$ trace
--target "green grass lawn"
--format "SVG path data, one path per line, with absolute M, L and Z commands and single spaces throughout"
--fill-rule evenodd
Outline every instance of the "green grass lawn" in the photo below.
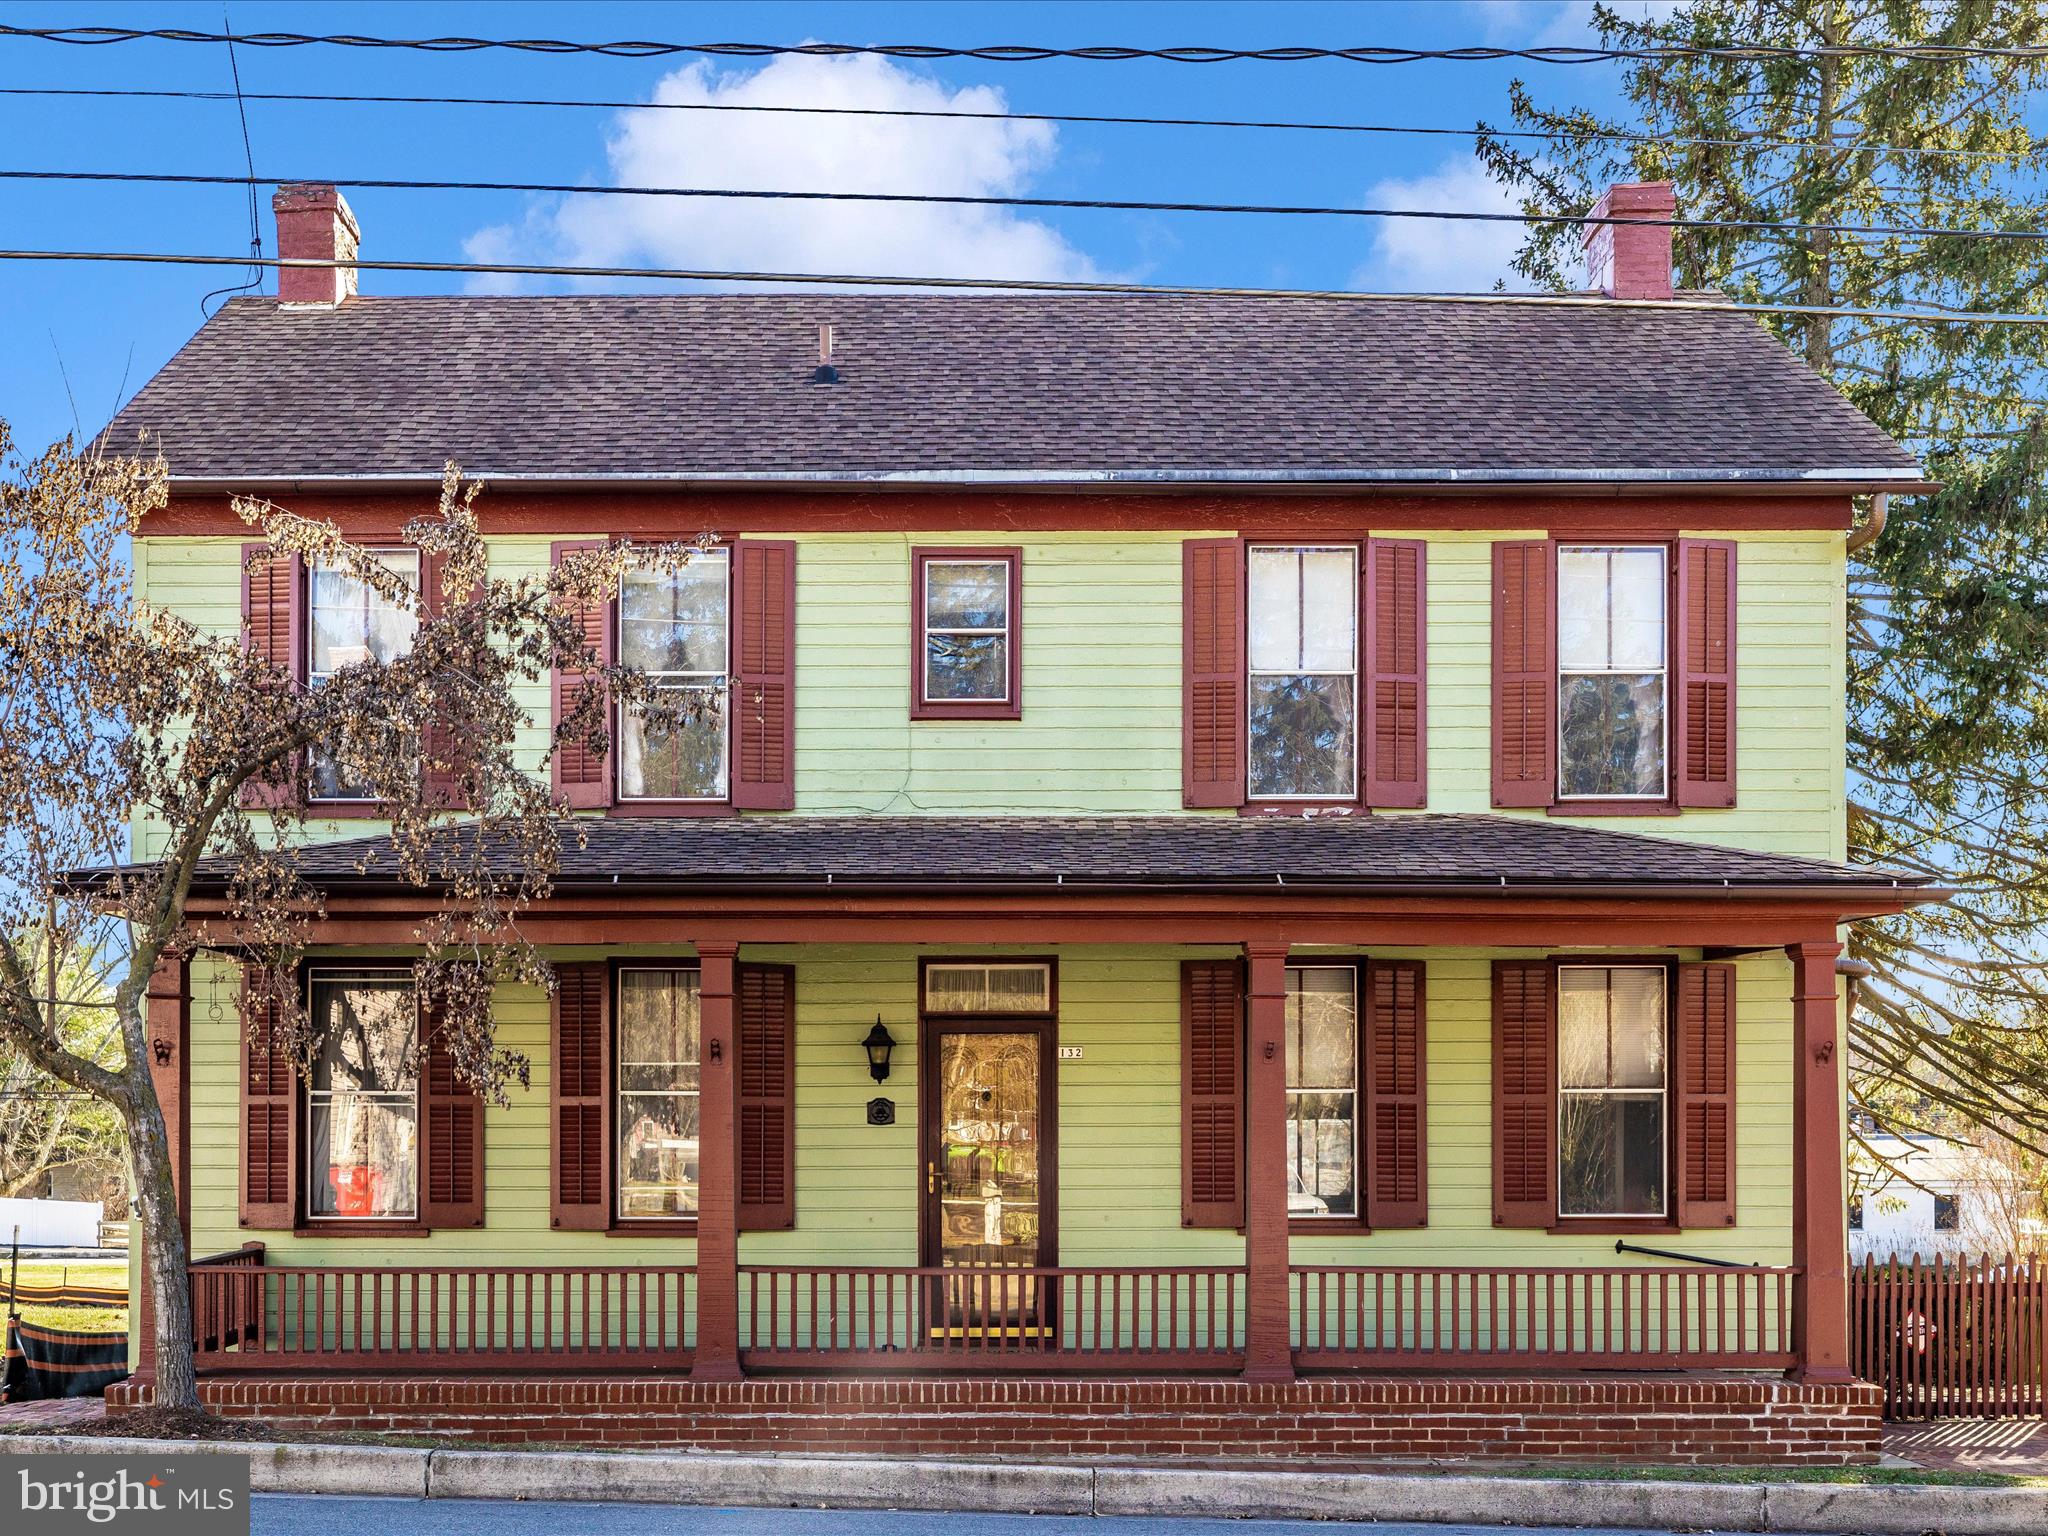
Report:
M 127 1264 L 119 1260 L 23 1260 L 18 1269 L 22 1286 L 55 1284 L 65 1279 L 84 1284 L 125 1289 L 128 1283 Z M 19 1308 L 23 1321 L 74 1332 L 125 1331 L 128 1325 L 128 1307 L 44 1306 L 30 1305 Z M 5 1252 L 0 1252 L 0 1282 L 5 1282 L 10 1272 Z

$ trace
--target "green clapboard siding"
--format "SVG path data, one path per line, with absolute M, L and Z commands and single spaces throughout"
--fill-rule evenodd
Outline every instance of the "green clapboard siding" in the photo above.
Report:
M 741 958 L 795 965 L 798 985 L 797 1227 L 742 1237 L 742 1262 L 908 1265 L 917 1261 L 917 950 L 907 947 L 747 946 Z M 1060 1042 L 1084 1054 L 1058 1063 L 1059 1259 L 1073 1265 L 1237 1263 L 1243 1246 L 1237 1233 L 1181 1228 L 1178 960 L 1215 950 L 1071 946 L 1060 950 Z M 531 1057 L 531 1084 L 486 1113 L 487 1221 L 483 1228 L 441 1232 L 428 1239 L 327 1238 L 245 1232 L 237 1226 L 238 1092 L 233 966 L 210 957 L 194 963 L 191 1125 L 194 1251 L 213 1253 L 259 1235 L 280 1263 L 644 1264 L 690 1262 L 690 1239 L 553 1231 L 549 1219 L 547 1010 L 538 991 L 506 987 L 498 1004 L 502 1042 Z M 1294 1239 L 1297 1261 L 1390 1264 L 1581 1264 L 1612 1260 L 1613 1238 L 1495 1230 L 1491 1224 L 1489 950 L 1427 950 L 1430 1225 L 1425 1230 Z M 1683 1234 L 1685 1250 L 1770 1264 L 1789 1260 L 1791 1203 L 1790 970 L 1781 955 L 1740 961 L 1738 993 L 1738 1226 Z M 890 1081 L 877 1088 L 858 1043 L 879 1014 L 899 1040 Z M 897 1102 L 895 1127 L 867 1126 L 864 1105 L 879 1093 Z
M 909 553 L 914 546 L 1015 543 L 1000 532 L 799 535 L 797 812 L 820 814 L 1180 813 L 1181 542 L 1215 530 L 1167 533 L 1059 533 L 1023 543 L 1023 719 L 1016 721 L 910 721 Z M 1836 858 L 1845 855 L 1844 568 L 1840 533 L 1739 533 L 1738 806 L 1660 819 L 1593 819 L 1594 824 L 1784 852 Z M 1526 534 L 1423 534 L 1429 545 L 1429 810 L 1486 811 L 1490 808 L 1490 542 Z M 219 634 L 239 628 L 239 539 L 138 540 L 142 585 L 150 601 Z M 547 537 L 494 538 L 493 571 L 513 576 L 545 567 Z M 523 690 L 531 721 L 520 745 L 537 764 L 547 729 L 547 687 Z M 314 836 L 357 836 L 376 829 L 373 822 L 318 823 Z M 157 830 L 138 819 L 137 848 L 152 852 Z

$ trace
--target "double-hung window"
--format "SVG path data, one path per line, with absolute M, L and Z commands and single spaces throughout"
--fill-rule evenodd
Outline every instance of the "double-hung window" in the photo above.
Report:
M 694 712 L 674 729 L 652 731 L 639 711 L 625 710 L 620 729 L 619 794 L 625 800 L 720 802 L 727 794 L 729 747 L 727 696 L 731 657 L 729 553 L 723 548 L 700 551 L 678 571 L 629 570 L 624 577 L 619 604 L 619 656 L 622 664 L 642 669 L 663 701 L 689 705 Z
M 920 549 L 913 552 L 913 716 L 919 718 L 1018 718 L 1022 714 L 1019 618 L 1021 551 L 1014 549 Z
M 1558 669 L 1558 794 L 1561 799 L 1662 800 L 1668 793 L 1668 684 L 1667 601 L 1670 556 L 1664 546 L 1560 545 L 1557 555 Z
M 694 1218 L 698 1211 L 701 1018 L 699 969 L 668 967 L 628 967 L 618 971 L 616 1100 L 617 1216 L 625 1220 Z
M 1253 800 L 1353 800 L 1357 798 L 1358 644 L 1357 547 L 1253 546 L 1248 554 L 1248 791 Z
M 1667 1213 L 1669 1042 L 1668 970 L 1662 966 L 1563 965 L 1558 968 L 1557 1018 L 1558 1210 L 1562 1217 L 1662 1217 Z
M 1355 966 L 1287 966 L 1285 1002 L 1289 1211 L 1293 1217 L 1356 1217 L 1359 1211 L 1359 971 Z
M 307 652 L 309 683 L 318 688 L 344 667 L 370 661 L 388 664 L 410 651 L 418 625 L 415 611 L 395 604 L 342 567 L 314 562 L 306 576 L 310 619 Z M 315 749 L 310 760 L 311 798 L 321 801 L 358 802 L 368 799 L 367 787 L 351 781 L 328 754 Z M 375 561 L 402 579 L 416 595 L 420 589 L 420 563 L 417 549 L 372 550 Z
M 310 973 L 308 1001 L 319 1044 L 307 1091 L 308 1190 L 304 1210 L 314 1219 L 410 1220 L 419 1216 L 419 1032 L 415 990 L 409 971 L 377 969 L 316 969 Z

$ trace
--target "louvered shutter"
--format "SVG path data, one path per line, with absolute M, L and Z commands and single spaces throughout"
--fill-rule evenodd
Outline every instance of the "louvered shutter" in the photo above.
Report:
M 1244 1167 L 1245 986 L 1242 963 L 1235 960 L 1191 960 L 1182 962 L 1182 1036 L 1183 1226 L 1240 1228 L 1245 1222 Z
M 1679 967 L 1677 1025 L 1679 1185 L 1678 1216 L 1682 1227 L 1729 1226 L 1736 1222 L 1734 1179 L 1735 1091 L 1735 966 L 1719 962 L 1683 964 Z
M 1735 729 L 1736 691 L 1736 544 L 1728 540 L 1680 540 L 1678 547 L 1678 614 L 1674 666 L 1676 682 L 1673 704 L 1674 779 L 1676 803 L 1687 807 L 1727 807 L 1736 804 Z
M 728 703 L 732 713 L 732 770 L 730 798 L 735 809 L 790 810 L 793 806 L 795 607 L 796 544 L 792 541 L 744 539 L 733 548 L 735 621 L 734 692 Z
M 1427 1225 L 1426 1154 L 1426 1044 L 1425 967 L 1417 960 L 1371 960 L 1365 968 L 1366 1012 L 1366 1220 L 1373 1228 L 1409 1228 Z
M 306 568 L 298 554 L 275 554 L 266 542 L 254 542 L 241 545 L 243 642 L 246 649 L 271 663 L 279 675 L 280 686 L 301 687 L 307 677 L 303 613 Z M 297 757 L 288 765 L 279 768 L 271 779 L 246 781 L 240 794 L 243 805 L 260 808 L 288 803 L 300 776 Z
M 1493 547 L 1492 656 L 1493 804 L 1503 807 L 1547 806 L 1556 799 L 1557 678 L 1555 660 L 1555 545 L 1547 541 L 1497 541 Z
M 1493 967 L 1493 1121 L 1494 1221 L 1496 1226 L 1548 1228 L 1556 1218 L 1555 1120 L 1555 969 L 1546 961 L 1496 960 Z
M 1184 737 L 1184 803 L 1191 807 L 1233 807 L 1243 804 L 1246 796 L 1245 596 L 1243 543 L 1235 538 L 1185 541 L 1183 605 L 1184 649 L 1183 729 Z
M 793 967 L 749 964 L 737 967 L 736 1038 L 738 1227 L 742 1230 L 770 1230 L 794 1227 L 794 1130 L 795 980 Z
M 446 808 L 466 808 L 458 734 L 443 724 L 429 724 L 423 745 L 426 762 L 426 792 L 430 804 Z M 426 616 L 438 616 L 446 610 L 446 595 L 443 590 L 446 555 L 436 551 L 421 551 L 420 563 L 422 610 Z
M 268 969 L 252 964 L 243 966 L 241 1020 L 242 1144 L 239 1216 L 241 1226 L 262 1230 L 289 1230 L 295 1225 L 295 1199 L 297 1074 L 289 1054 L 279 1038 L 278 1003 L 270 993 Z
M 422 1020 L 425 1045 L 422 1221 L 432 1228 L 484 1226 L 484 1137 L 482 1100 L 459 1076 L 433 1019 Z
M 602 808 L 612 803 L 610 759 L 592 754 L 583 743 L 560 746 L 552 758 L 552 784 L 555 795 L 575 809 Z M 578 702 L 584 688 L 602 686 L 582 670 L 555 669 L 552 679 L 552 722 L 557 728 Z M 601 665 L 610 665 L 613 658 L 612 603 L 593 603 L 580 613 L 584 632 Z M 605 548 L 605 540 L 557 541 L 551 545 L 551 560 L 558 566 L 567 555 Z
M 1371 539 L 1367 544 L 1364 589 L 1366 604 L 1361 630 L 1365 638 L 1365 800 L 1370 807 L 1419 808 L 1426 803 L 1426 545 L 1418 540 Z
M 552 1224 L 560 1229 L 604 1229 L 609 1223 L 610 1198 L 606 1103 L 610 1081 L 610 970 L 603 961 L 556 964 L 556 989 L 551 1010 L 550 1068 L 552 1135 L 551 1140 Z

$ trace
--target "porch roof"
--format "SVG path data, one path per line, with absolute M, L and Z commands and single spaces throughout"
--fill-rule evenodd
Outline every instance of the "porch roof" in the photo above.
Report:
M 695 888 L 942 886 L 970 889 L 1141 887 L 1156 890 L 1332 888 L 1429 892 L 1504 888 L 1547 893 L 1628 889 L 1664 893 L 1857 895 L 1884 892 L 1891 902 L 1937 900 L 1944 894 L 1920 873 L 1724 847 L 1553 820 L 1484 814 L 1250 817 L 1161 815 L 1117 817 L 796 816 L 709 818 L 590 818 L 579 823 L 584 839 L 565 838 L 557 887 Z M 302 873 L 319 886 L 382 883 L 396 878 L 389 837 L 379 835 L 311 845 L 301 852 Z M 201 872 L 217 881 L 225 867 L 216 863 Z

